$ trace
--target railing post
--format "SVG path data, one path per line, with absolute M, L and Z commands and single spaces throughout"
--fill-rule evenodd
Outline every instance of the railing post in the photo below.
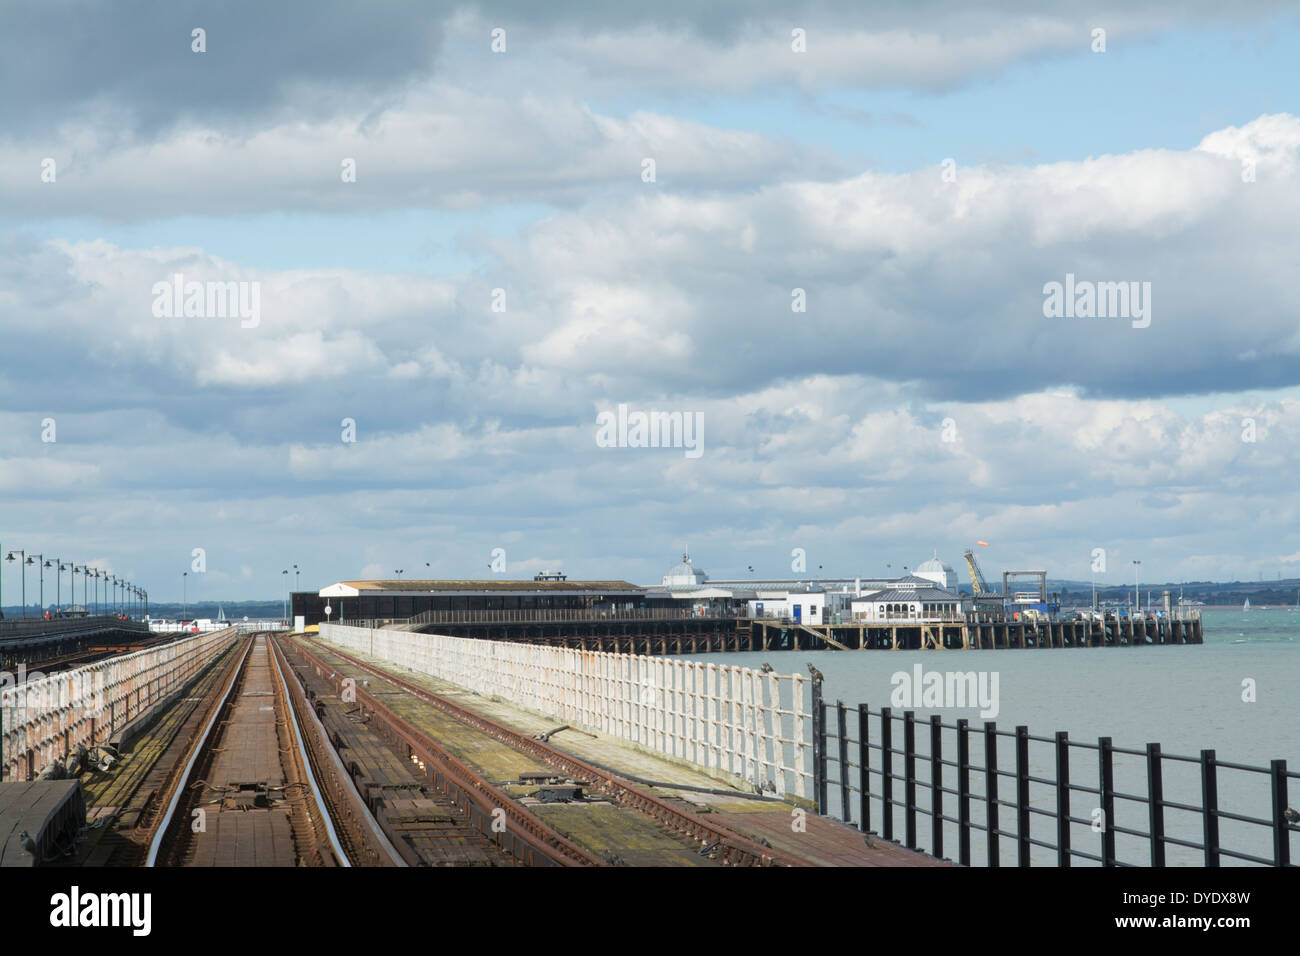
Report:
M 814 768 L 814 783 L 813 796 L 818 814 L 826 814 L 826 791 L 827 787 L 826 776 L 826 720 L 825 705 L 822 697 L 821 682 L 814 680 L 811 687 L 814 748 L 813 760 Z
M 851 809 L 848 749 L 847 720 L 846 709 L 842 701 L 837 701 L 837 718 L 839 771 L 841 806 L 842 819 L 847 823 L 851 823 L 852 814 Z
M 1163 795 L 1161 747 L 1159 743 L 1147 743 L 1146 755 L 1148 778 L 1148 798 L 1150 827 L 1151 867 L 1165 867 Z
M 1201 770 L 1205 867 L 1220 867 L 1217 774 L 1216 752 L 1212 749 L 1202 749 L 1201 754 Z
M 1069 744 L 1067 732 L 1057 731 L 1055 740 L 1056 752 L 1058 866 L 1063 867 L 1070 867 L 1071 860 Z
M 936 857 L 943 859 L 943 819 L 941 717 L 935 713 L 930 719 L 931 790 L 932 854 Z
M 1030 854 L 1029 771 L 1029 733 L 1027 725 L 1018 725 L 1015 732 L 1016 756 L 1017 865 L 1021 867 L 1030 867 Z
M 907 710 L 904 715 L 904 753 L 905 821 L 905 845 L 910 849 L 916 849 L 916 784 L 915 761 L 915 713 Z
M 882 706 L 881 717 L 882 790 L 882 837 L 892 841 L 894 832 L 893 825 L 894 818 L 892 760 L 892 708 Z
M 860 829 L 865 833 L 870 832 L 870 814 L 869 799 L 870 785 L 869 762 L 869 707 L 864 703 L 858 706 L 859 774 Z
M 1274 866 L 1285 867 L 1290 864 L 1289 847 L 1289 831 L 1286 816 L 1288 808 L 1287 779 L 1287 763 L 1285 759 L 1273 759 L 1270 764 L 1274 842 Z
M 1100 737 L 1098 751 L 1099 767 L 1099 786 L 1102 817 L 1101 844 L 1102 866 L 1111 867 L 1116 865 L 1114 821 L 1113 743 L 1111 737 Z
M 963 866 L 970 866 L 970 831 L 971 827 L 970 802 L 969 726 L 967 718 L 962 718 L 957 721 L 958 804 L 959 863 Z
M 987 863 L 989 867 L 1000 867 L 999 839 L 1000 821 L 998 792 L 999 787 L 997 751 L 997 731 L 995 722 L 986 721 L 984 725 L 985 781 L 987 836 Z

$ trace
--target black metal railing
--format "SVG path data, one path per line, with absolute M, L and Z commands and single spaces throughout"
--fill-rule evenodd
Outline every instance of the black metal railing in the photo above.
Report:
M 1157 742 L 1138 749 L 1115 746 L 1109 736 L 1092 743 L 1070 740 L 1066 731 L 1042 738 L 1024 726 L 1002 731 L 991 720 L 978 729 L 962 718 L 947 724 L 937 714 L 920 721 L 914 713 L 828 703 L 815 690 L 813 712 L 815 793 L 818 811 L 919 851 L 967 865 L 1072 865 L 1076 860 L 1101 866 L 1232 865 L 1291 866 L 1290 833 L 1300 832 L 1300 815 L 1288 805 L 1288 780 L 1300 778 L 1282 759 L 1263 767 L 1218 760 L 1214 750 L 1201 750 L 1199 758 L 1165 753 Z M 1181 771 L 1178 800 L 1165 793 L 1174 767 Z M 1091 783 L 1071 765 L 1096 757 Z M 1235 773 L 1229 799 L 1221 799 L 1221 771 Z M 1221 831 L 1232 826 L 1238 841 L 1228 842 Z M 928 835 L 922 839 L 917 826 L 928 821 Z M 1145 778 L 1144 792 L 1132 792 L 1141 778 Z
M 0 641 L 17 640 L 48 637 L 52 639 L 85 634 L 107 630 L 148 632 L 148 623 L 133 619 L 124 619 L 109 615 L 97 615 L 79 618 L 57 618 L 52 620 L 36 619 L 20 619 L 0 621 Z

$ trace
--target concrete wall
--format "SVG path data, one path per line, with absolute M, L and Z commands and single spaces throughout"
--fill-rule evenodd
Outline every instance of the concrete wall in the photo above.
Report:
M 105 743 L 116 732 L 194 677 L 237 637 L 237 630 L 233 628 L 224 631 L 197 635 L 163 645 L 113 657 L 100 662 L 42 677 L 37 671 L 0 675 L 0 764 L 4 780 L 32 780 L 79 749 Z

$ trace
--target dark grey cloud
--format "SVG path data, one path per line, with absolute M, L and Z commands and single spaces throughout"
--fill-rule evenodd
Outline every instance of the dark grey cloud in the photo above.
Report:
M 6 4 L 0 19 L 0 87 L 8 91 L 0 108 L 0 137 L 48 131 L 101 114 L 127 131 L 147 136 L 183 119 L 241 128 L 266 111 L 306 94 L 323 110 L 392 89 L 431 70 L 443 32 L 435 10 L 395 0 L 370 0 L 363 4 L 335 0 L 277 3 L 237 0 L 214 4 L 199 0 L 103 2 L 56 1 L 36 4 Z M 191 50 L 191 30 L 206 29 L 206 53 Z
M 231 1 L 218 4 L 181 0 L 166 3 L 54 0 L 37 4 L 6 4 L 0 15 L 0 87 L 8 92 L 0 106 L 0 138 L 19 138 L 91 119 L 125 138 L 149 138 L 181 121 L 217 125 L 231 132 L 256 127 L 258 116 L 287 109 L 297 116 L 327 117 L 350 104 L 382 102 L 416 80 L 436 77 L 448 25 L 467 15 L 516 31 L 513 48 L 525 57 L 546 55 L 551 48 L 581 62 L 583 48 L 572 39 L 619 35 L 634 46 L 646 42 L 637 32 L 648 29 L 691 37 L 720 54 L 760 25 L 763 29 L 815 27 L 829 38 L 852 31 L 933 35 L 939 43 L 1008 45 L 1006 56 L 975 57 L 969 65 L 934 62 L 932 76 L 869 76 L 869 83 L 955 84 L 1012 60 L 1058 50 L 1063 25 L 1072 32 L 1100 23 L 1122 33 L 1217 21 L 1245 21 L 1295 12 L 1281 0 L 1244 0 L 1229 7 L 1207 0 L 1190 0 L 1175 7 L 1155 1 L 1105 4 L 1068 0 L 1045 7 L 1036 0 L 1011 0 L 955 5 L 945 0 L 908 0 L 864 5 L 853 0 L 788 3 L 729 0 L 706 4 L 681 0 L 645 4 L 575 0 L 473 4 L 377 0 L 361 4 L 337 0 Z M 683 70 L 695 76 L 699 65 L 663 62 L 660 79 L 670 83 Z M 191 52 L 191 29 L 207 30 L 207 53 Z M 599 71 L 618 73 L 607 52 L 592 52 Z M 628 76 L 642 83 L 655 80 L 641 69 Z M 544 85 L 548 75 L 538 71 L 531 81 Z M 1012 41 L 1019 29 L 1027 36 L 1023 45 Z

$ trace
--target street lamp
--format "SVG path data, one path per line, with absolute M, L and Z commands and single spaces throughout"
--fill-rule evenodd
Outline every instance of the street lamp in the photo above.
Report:
M 283 569 L 282 574 L 284 577 L 284 582 L 285 592 L 284 603 L 283 620 L 287 621 L 288 617 L 288 582 L 287 577 L 288 573 L 288 569 Z
M 40 607 L 43 616 L 45 610 L 43 596 L 43 570 L 45 566 L 45 561 L 43 553 L 37 555 L 28 557 L 26 563 L 29 565 L 35 564 L 38 569 L 38 573 L 40 584 L 39 595 L 40 593 Z
M 67 569 L 67 567 L 60 558 L 54 558 L 56 574 L 56 615 L 61 608 L 61 572 Z
M 183 573 L 183 618 L 188 618 L 187 603 L 187 588 L 188 570 Z
M 27 617 L 27 609 L 25 599 L 25 581 L 26 555 L 25 551 L 20 550 L 17 552 L 20 556 L 19 561 L 22 574 L 22 616 Z M 11 563 L 15 561 L 15 552 L 10 552 L 5 560 Z
M 293 567 L 295 578 L 295 584 L 294 588 L 296 592 L 300 590 L 300 574 L 298 565 L 294 563 Z
M 1135 613 L 1140 612 L 1140 602 L 1139 583 L 1138 579 L 1141 561 L 1134 558 L 1133 563 L 1135 570 L 1135 590 L 1134 599 Z

